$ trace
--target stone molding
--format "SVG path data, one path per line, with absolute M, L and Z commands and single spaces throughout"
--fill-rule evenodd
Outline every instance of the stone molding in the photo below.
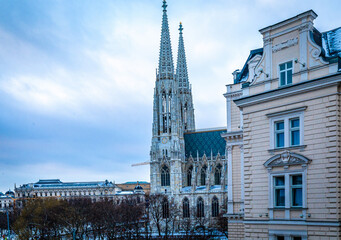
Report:
M 272 47 L 272 52 L 274 53 L 282 50 L 286 48 L 288 48 L 294 46 L 298 44 L 298 37 L 290 39 L 289 39 L 281 43 L 277 44 Z
M 270 169 L 273 167 L 283 166 L 298 165 L 304 165 L 308 164 L 311 160 L 300 154 L 295 153 L 288 151 L 284 151 L 283 153 L 279 154 L 276 155 L 267 160 L 264 164 L 265 167 L 269 169 Z

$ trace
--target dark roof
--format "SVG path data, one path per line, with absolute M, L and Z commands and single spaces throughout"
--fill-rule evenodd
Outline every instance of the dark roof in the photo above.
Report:
M 41 179 L 35 184 L 54 184 L 63 183 L 59 180 L 61 179 Z
M 149 184 L 149 182 L 143 181 L 129 181 L 131 182 L 121 183 L 124 184 Z
M 322 45 L 325 52 L 325 56 L 328 57 L 336 57 L 339 55 L 340 57 L 341 49 L 341 27 L 322 33 Z
M 5 193 L 7 195 L 14 195 L 14 192 L 10 190 Z
M 137 186 L 136 185 L 134 189 L 137 190 L 143 190 L 142 186 L 138 185 Z
M 238 83 L 242 82 L 242 78 L 243 79 L 248 76 L 249 71 L 248 68 L 248 61 L 254 57 L 254 56 L 259 55 L 263 55 L 263 48 L 259 48 L 257 49 L 251 50 L 249 55 L 241 71 L 237 75 L 236 79 L 234 81 L 235 84 Z
M 217 130 L 203 131 L 184 133 L 185 147 L 185 157 L 188 158 L 191 154 L 194 159 L 199 153 L 199 157 L 202 157 L 205 153 L 207 157 L 211 157 L 211 151 L 214 157 L 219 153 L 223 156 L 225 156 L 225 148 L 226 144 L 225 139 L 221 137 L 221 133 L 226 132 L 226 129 L 221 129 Z

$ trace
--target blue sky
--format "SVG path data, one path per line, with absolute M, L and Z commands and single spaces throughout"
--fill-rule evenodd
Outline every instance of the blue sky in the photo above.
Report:
M 59 178 L 63 181 L 109 180 L 119 182 L 138 180 L 149 180 L 149 166 L 131 167 L 132 163 L 148 161 L 151 138 L 153 90 L 158 57 L 162 11 L 162 0 L 90 0 L 1 0 L 0 6 L 0 192 L 14 186 L 47 178 Z M 232 72 L 243 65 L 251 49 L 262 47 L 262 39 L 258 30 L 312 8 L 319 16 L 315 21 L 315 27 L 322 32 L 341 26 L 339 11 L 341 7 L 340 1 L 287 1 L 263 0 L 251 1 L 209 0 L 168 0 L 168 13 L 173 51 L 173 58 L 176 59 L 179 20 L 183 22 L 185 44 L 190 80 L 192 84 L 197 128 L 226 126 L 224 97 L 225 85 L 232 82 Z

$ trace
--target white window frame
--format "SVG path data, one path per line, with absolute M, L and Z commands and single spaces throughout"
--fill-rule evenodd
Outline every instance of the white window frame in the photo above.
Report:
M 278 63 L 278 86 L 281 87 L 291 85 L 293 84 L 294 67 L 294 60 L 292 60 L 294 59 Z M 283 86 L 281 83 L 281 72 L 286 72 L 291 69 L 292 71 L 292 82 L 288 84 L 287 81 L 287 74 L 286 77 L 286 82 Z M 280 65 L 288 63 L 288 62 L 292 62 L 292 68 L 289 68 L 284 70 L 280 70 Z
M 276 190 L 279 189 L 284 189 L 285 195 L 285 201 L 286 199 L 286 188 L 285 190 L 286 184 L 286 179 L 284 175 L 277 175 L 272 177 L 273 185 L 272 193 L 273 195 L 273 202 L 274 208 L 283 208 L 285 207 L 285 203 L 284 206 L 276 206 Z M 278 177 L 284 177 L 284 185 L 282 186 L 276 186 L 275 183 L 275 178 L 277 178 Z
M 301 230 L 303 231 L 297 230 L 269 230 L 269 240 L 276 240 L 277 238 L 277 236 L 283 236 L 285 240 L 293 240 L 295 236 L 296 237 L 301 237 L 302 240 L 308 240 L 307 231 Z
M 303 111 L 301 112 L 296 112 L 294 113 L 281 115 L 273 117 L 270 117 L 270 149 L 280 149 L 284 148 L 295 147 L 304 145 L 304 113 Z M 291 135 L 290 120 L 298 118 L 300 122 L 299 125 L 300 137 L 300 141 L 299 145 L 291 145 Z M 275 123 L 280 121 L 284 121 L 284 147 L 276 147 L 276 142 L 275 137 L 276 139 L 275 128 Z
M 293 208 L 302 208 L 303 206 L 303 184 L 304 186 L 303 181 L 303 175 L 301 174 L 291 174 L 290 177 L 290 207 Z M 302 205 L 300 206 L 293 206 L 293 193 L 292 195 L 293 189 L 298 189 L 301 188 L 302 190 Z M 293 185 L 292 181 L 294 176 L 299 176 L 297 175 L 301 175 L 302 179 L 302 184 L 300 185 Z
M 268 176 L 269 176 L 269 203 L 270 215 L 270 219 L 273 219 L 273 211 L 275 210 L 279 210 L 284 209 L 285 211 L 285 217 L 286 219 L 290 219 L 290 210 L 301 209 L 302 209 L 303 213 L 303 218 L 300 220 L 305 219 L 306 214 L 307 202 L 307 176 L 306 178 L 307 173 L 305 172 L 307 172 L 306 168 L 302 168 L 302 169 L 288 171 L 282 171 L 270 172 Z M 302 175 L 302 206 L 298 207 L 292 207 L 291 181 L 291 176 L 295 176 L 296 175 Z M 280 176 L 284 176 L 285 182 L 285 206 L 275 206 L 275 190 L 274 181 L 275 177 L 279 177 Z

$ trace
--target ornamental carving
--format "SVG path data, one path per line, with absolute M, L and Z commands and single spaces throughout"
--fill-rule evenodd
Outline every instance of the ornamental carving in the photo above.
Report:
M 280 166 L 299 165 L 304 165 L 309 163 L 310 161 L 309 159 L 302 155 L 288 151 L 286 151 L 284 152 L 276 155 L 272 157 L 264 163 L 264 166 L 268 168 L 270 168 Z
M 297 38 L 290 39 L 281 43 L 277 44 L 272 47 L 272 52 L 277 52 L 283 49 L 288 48 L 294 46 L 298 44 L 298 38 L 296 37 Z

